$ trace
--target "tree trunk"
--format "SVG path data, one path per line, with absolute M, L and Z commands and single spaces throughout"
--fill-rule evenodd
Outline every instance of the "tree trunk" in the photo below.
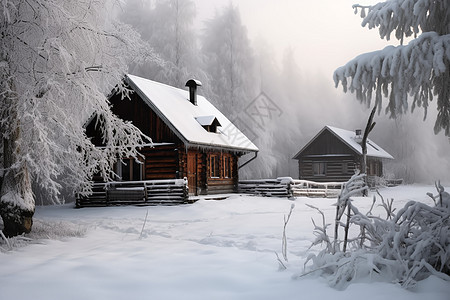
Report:
M 22 164 L 18 167 L 12 167 L 16 161 L 15 156 L 16 153 L 13 141 L 4 139 L 4 153 L 3 155 L 5 171 L 0 190 L 0 215 L 3 220 L 3 233 L 8 237 L 16 236 L 25 233 L 30 233 L 32 226 L 32 218 L 34 214 L 35 208 L 34 198 L 32 192 L 30 179 L 26 164 Z M 16 140 L 20 132 L 17 130 L 13 138 Z
M 368 185 L 367 163 L 367 141 L 369 133 L 372 131 L 376 123 L 377 122 L 373 122 L 374 115 L 377 107 L 377 104 L 375 104 L 372 110 L 370 115 L 366 126 L 361 144 L 362 150 L 362 157 L 361 162 L 362 168 L 361 172 L 365 174 L 364 180 L 366 184 L 367 187 Z M 363 192 L 363 196 L 367 196 L 369 191 L 365 190 Z

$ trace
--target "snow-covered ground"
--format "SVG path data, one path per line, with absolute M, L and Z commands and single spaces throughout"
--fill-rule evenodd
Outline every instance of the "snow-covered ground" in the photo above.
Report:
M 265 198 L 246 195 L 231 195 L 225 200 L 207 200 L 203 198 L 194 204 L 169 207 L 114 207 L 74 209 L 72 205 L 37 207 L 35 217 L 34 232 L 29 236 L 33 242 L 6 252 L 0 252 L 0 299 L 222 299 L 375 299 L 418 300 L 449 299 L 450 284 L 433 276 L 419 283 L 413 291 L 408 291 L 395 284 L 380 282 L 371 282 L 367 278 L 350 285 L 345 291 L 338 291 L 328 286 L 325 279 L 315 276 L 296 278 L 302 271 L 304 261 L 309 253 L 319 249 L 307 250 L 314 239 L 311 217 L 320 223 L 320 216 L 305 204 L 311 204 L 322 209 L 331 223 L 334 216 L 334 199 L 310 198 L 300 197 L 294 200 L 282 198 Z M 437 193 L 434 187 L 413 185 L 381 189 L 384 198 L 395 198 L 395 206 L 400 207 L 409 200 L 418 200 L 428 203 L 432 202 L 425 192 Z M 287 228 L 289 269 L 280 272 L 275 252 L 281 256 L 281 243 L 284 217 L 294 202 L 295 208 Z M 371 198 L 356 198 L 355 203 L 363 212 L 371 206 Z

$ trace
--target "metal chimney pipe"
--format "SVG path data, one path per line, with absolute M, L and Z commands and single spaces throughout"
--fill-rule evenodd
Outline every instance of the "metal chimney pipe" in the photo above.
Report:
M 189 87 L 189 100 L 193 105 L 197 105 L 197 88 L 198 86 L 202 86 L 202 84 L 199 80 L 191 79 L 187 81 L 185 86 Z

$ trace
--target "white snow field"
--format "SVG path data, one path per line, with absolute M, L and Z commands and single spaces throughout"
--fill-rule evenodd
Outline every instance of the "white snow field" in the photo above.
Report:
M 234 194 L 225 200 L 206 200 L 204 196 L 195 204 L 167 207 L 111 207 L 74 209 L 72 204 L 38 207 L 35 215 L 34 232 L 28 236 L 34 241 L 22 245 L 16 241 L 16 246 L 10 251 L 0 251 L 0 299 L 184 299 L 344 299 L 449 300 L 450 283 L 433 276 L 419 283 L 412 291 L 403 289 L 397 284 L 372 281 L 368 278 L 362 278 L 341 292 L 327 285 L 326 279 L 315 275 L 299 278 L 306 258 L 311 251 L 317 252 L 319 248 L 308 249 L 314 238 L 311 216 L 320 224 L 320 215 L 304 204 L 311 204 L 320 208 L 325 212 L 328 222 L 332 223 L 335 211 L 332 205 L 336 199 L 311 198 L 300 197 L 293 200 L 283 198 L 268 198 Z M 395 207 L 401 207 L 409 200 L 418 200 L 428 203 L 432 203 L 426 192 L 437 193 L 433 186 L 412 185 L 380 189 L 381 193 L 387 198 L 395 198 Z M 283 219 L 294 202 L 295 206 L 287 229 L 289 269 L 280 272 L 275 252 L 281 256 L 281 244 L 283 229 Z M 372 198 L 356 198 L 355 202 L 362 212 L 370 207 Z M 7 247 L 2 240 L 1 248 Z M 376 213 L 383 211 L 378 207 Z

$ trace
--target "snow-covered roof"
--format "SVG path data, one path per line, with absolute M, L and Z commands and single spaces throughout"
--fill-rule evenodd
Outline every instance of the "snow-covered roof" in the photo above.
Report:
M 198 116 L 200 117 L 195 117 L 195 118 L 200 125 L 205 126 L 209 126 L 213 124 L 216 119 L 218 123 L 218 126 L 221 126 L 216 117 L 214 116 Z
M 204 97 L 199 95 L 197 97 L 197 105 L 192 104 L 189 100 L 189 91 L 177 88 L 133 75 L 127 75 L 127 81 L 133 89 L 145 102 L 171 129 L 183 142 L 189 146 L 207 147 L 216 148 L 224 148 L 234 151 L 255 152 L 259 150 L 238 128 Z M 221 127 L 216 133 L 205 130 L 202 125 L 213 122 L 216 118 Z
M 297 158 L 303 150 L 310 145 L 313 140 L 317 137 L 325 130 L 327 130 L 333 134 L 344 143 L 356 152 L 357 154 L 362 155 L 362 148 L 360 143 L 361 139 L 356 136 L 354 131 L 347 130 L 330 126 L 325 126 L 315 137 L 296 154 L 294 158 Z M 367 139 L 367 157 L 373 157 L 389 159 L 393 159 L 393 156 L 386 151 L 371 140 Z
M 355 132 L 330 126 L 325 126 L 333 133 L 346 144 L 356 151 L 358 154 L 362 155 L 362 149 L 361 145 L 356 137 Z M 371 140 L 367 138 L 367 156 L 374 157 L 393 159 L 393 156 L 391 155 Z

